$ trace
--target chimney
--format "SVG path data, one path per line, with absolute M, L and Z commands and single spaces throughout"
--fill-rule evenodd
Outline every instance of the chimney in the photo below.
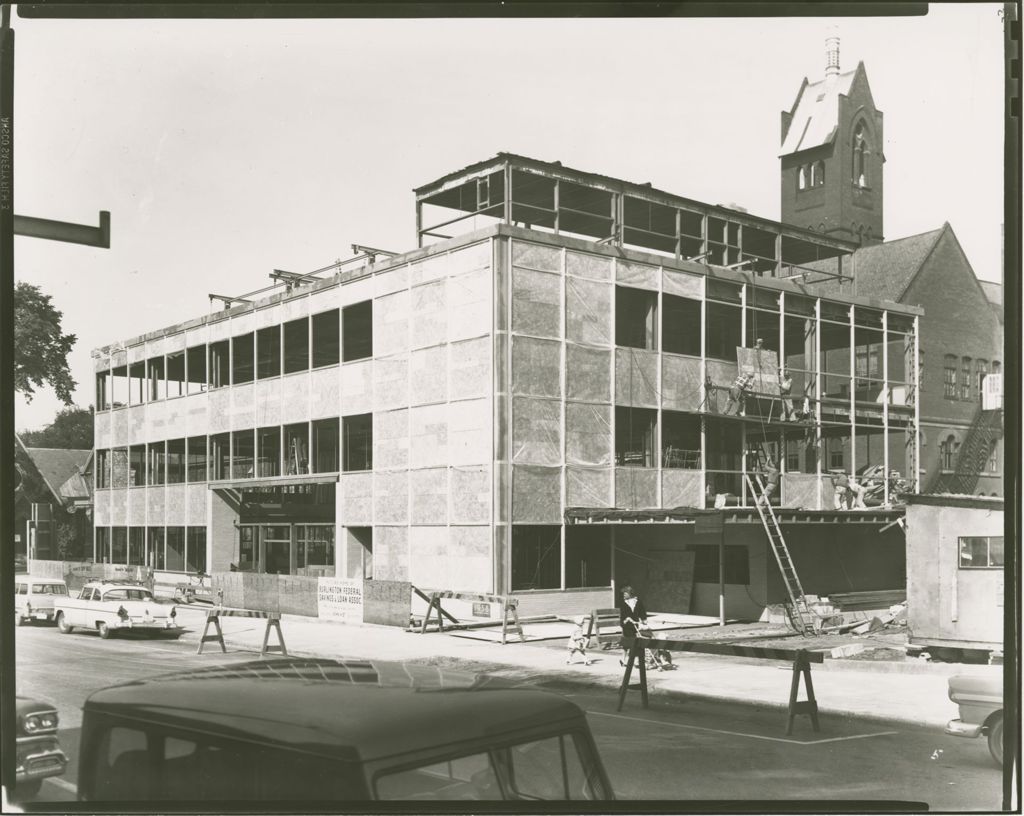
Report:
M 826 80 L 838 76 L 839 72 L 839 38 L 837 29 L 831 26 L 826 33 L 826 63 L 825 76 Z

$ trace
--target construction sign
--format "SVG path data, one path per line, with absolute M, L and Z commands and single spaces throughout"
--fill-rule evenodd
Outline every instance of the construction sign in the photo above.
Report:
M 363 623 L 363 579 L 343 579 L 319 577 L 318 581 L 317 594 L 317 609 L 319 618 L 345 623 Z

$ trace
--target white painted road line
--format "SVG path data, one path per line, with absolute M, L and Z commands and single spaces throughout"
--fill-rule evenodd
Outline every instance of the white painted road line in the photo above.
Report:
M 896 735 L 900 732 L 892 731 L 806 741 L 752 734 L 685 724 L 666 722 L 654 719 L 649 719 L 589 710 L 586 713 L 619 719 L 628 720 L 640 723 L 695 730 L 699 730 L 727 735 L 798 745 L 816 745 L 824 743 L 836 742 L 882 736 Z

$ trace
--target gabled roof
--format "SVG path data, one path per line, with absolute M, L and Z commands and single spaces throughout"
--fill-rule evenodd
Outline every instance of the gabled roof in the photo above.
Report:
M 978 280 L 987 298 L 992 305 L 1001 311 L 1003 306 L 1003 289 L 1002 284 L 996 282 L 983 280 Z
M 22 446 L 56 500 L 63 504 L 65 499 L 60 490 L 72 477 L 78 476 L 81 481 L 81 474 L 87 466 L 92 456 L 92 450 L 32 448 Z M 89 495 L 86 487 L 86 492 L 78 495 Z
M 818 82 L 810 83 L 805 79 L 791 112 L 792 116 L 786 136 L 778 155 L 787 155 L 827 144 L 833 140 L 839 121 L 839 95 L 849 95 L 857 69 L 849 72 L 826 78 Z

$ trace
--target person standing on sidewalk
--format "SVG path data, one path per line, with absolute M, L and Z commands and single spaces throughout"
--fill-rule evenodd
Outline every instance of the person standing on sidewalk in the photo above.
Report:
M 577 653 L 582 657 L 585 665 L 590 665 L 592 661 L 588 657 L 586 652 L 587 642 L 587 638 L 583 630 L 584 616 L 575 616 L 574 621 L 575 627 L 569 637 L 567 645 L 569 652 L 566 660 L 566 664 L 570 664 Z
M 627 665 L 629 653 L 638 634 L 639 626 L 647 627 L 647 613 L 642 601 L 636 596 L 631 586 L 625 586 L 622 590 L 622 600 L 619 605 L 623 655 L 619 662 L 623 666 Z

